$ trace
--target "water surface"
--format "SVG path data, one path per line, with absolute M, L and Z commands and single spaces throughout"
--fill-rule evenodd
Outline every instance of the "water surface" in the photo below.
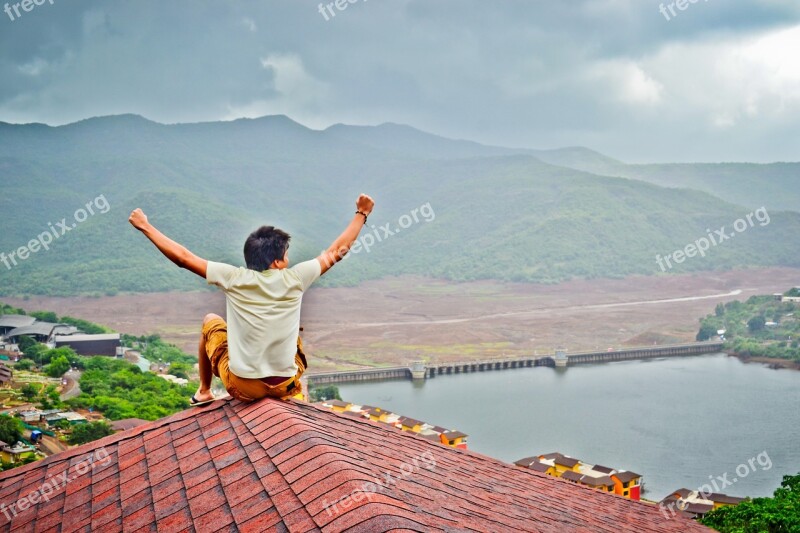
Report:
M 409 381 L 365 382 L 339 385 L 342 398 L 353 402 L 380 406 L 397 413 L 468 433 L 470 449 L 509 462 L 531 455 L 557 451 L 589 462 L 638 472 L 644 476 L 648 499 L 660 499 L 670 491 L 683 487 L 696 489 L 713 478 L 724 493 L 739 496 L 770 496 L 785 474 L 800 473 L 800 371 L 773 370 L 759 364 L 746 364 L 724 354 L 702 356 L 619 362 L 557 369 L 547 367 L 439 376 L 420 384 Z M 736 482 L 723 488 L 718 476 Z

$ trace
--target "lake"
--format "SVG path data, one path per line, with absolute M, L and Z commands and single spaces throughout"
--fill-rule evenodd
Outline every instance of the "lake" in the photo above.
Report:
M 350 383 L 338 385 L 343 400 L 378 406 L 400 414 L 469 434 L 469 449 L 510 463 L 524 457 L 557 451 L 585 461 L 643 474 L 647 499 L 658 500 L 677 488 L 697 489 L 712 478 L 723 493 L 738 496 L 770 496 L 785 474 L 800 473 L 800 371 L 770 369 L 758 364 L 746 364 L 724 354 L 586 365 L 560 369 L 543 367 L 441 376 L 423 382 L 395 381 Z

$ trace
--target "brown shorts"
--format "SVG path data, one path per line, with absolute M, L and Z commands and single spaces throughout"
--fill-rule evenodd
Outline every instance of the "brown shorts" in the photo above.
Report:
M 226 322 L 222 318 L 209 321 L 203 326 L 202 333 L 205 343 L 205 347 L 211 363 L 212 373 L 220 378 L 231 396 L 245 402 L 251 402 L 266 397 L 287 399 L 293 397 L 303 399 L 303 391 L 300 379 L 307 367 L 306 357 L 302 349 L 302 341 L 298 335 L 295 362 L 298 368 L 296 375 L 274 385 L 270 385 L 260 379 L 244 378 L 235 375 L 229 368 L 229 363 Z

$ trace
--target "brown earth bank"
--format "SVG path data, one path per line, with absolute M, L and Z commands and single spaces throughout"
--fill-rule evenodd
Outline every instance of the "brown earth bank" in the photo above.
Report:
M 762 357 L 754 357 L 743 355 L 736 353 L 727 354 L 736 357 L 746 363 L 752 363 L 763 364 L 775 369 L 787 369 L 800 370 L 800 363 L 785 359 Z
M 404 364 L 416 359 L 451 361 L 548 353 L 561 346 L 569 351 L 591 350 L 692 341 L 697 333 L 699 319 L 712 312 L 717 303 L 782 291 L 800 284 L 800 269 L 772 268 L 618 279 L 577 280 L 551 285 L 501 283 L 492 281 L 461 283 L 410 277 L 384 279 L 346 288 L 314 288 L 305 296 L 303 313 L 304 341 L 310 356 L 310 371 Z M 57 298 L 53 297 L 5 298 L 5 302 L 31 311 L 44 310 L 91 320 L 119 331 L 138 335 L 155 333 L 195 354 L 200 322 L 207 312 L 225 314 L 224 296 L 218 292 L 199 291 L 190 293 L 163 293 L 89 297 Z

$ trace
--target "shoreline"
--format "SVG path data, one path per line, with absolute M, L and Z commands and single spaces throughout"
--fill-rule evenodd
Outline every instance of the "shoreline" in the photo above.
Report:
M 800 363 L 796 362 L 792 360 L 776 358 L 749 356 L 730 351 L 725 352 L 728 356 L 737 358 L 745 364 L 757 363 L 767 366 L 772 369 L 784 369 L 800 371 Z

